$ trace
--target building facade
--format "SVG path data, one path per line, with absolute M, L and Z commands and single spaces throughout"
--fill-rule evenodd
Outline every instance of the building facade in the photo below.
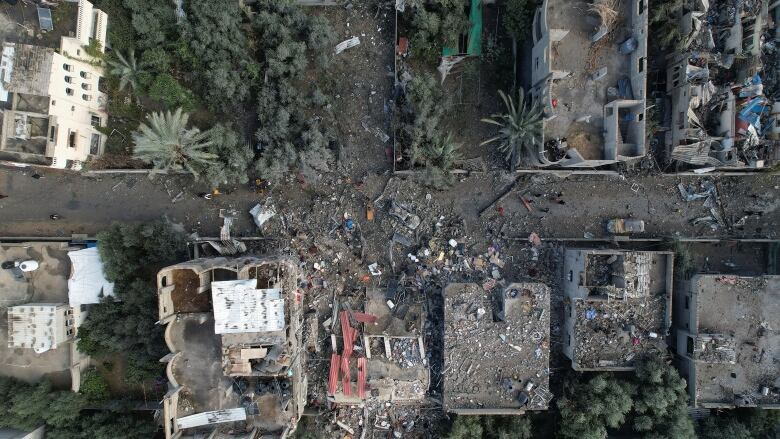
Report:
M 99 91 L 99 82 L 104 73 L 102 60 L 89 54 L 94 50 L 103 53 L 106 41 L 107 15 L 85 0 L 79 0 L 76 36 L 62 36 L 59 49 L 21 44 L 7 43 L 3 44 L 0 77 L 0 99 L 5 99 L 0 144 L 0 152 L 6 160 L 79 170 L 88 157 L 102 155 L 107 137 L 97 129 L 107 125 L 106 95 Z

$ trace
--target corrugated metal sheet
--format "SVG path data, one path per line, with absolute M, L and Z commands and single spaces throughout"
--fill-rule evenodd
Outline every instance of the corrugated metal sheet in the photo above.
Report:
M 336 393 L 338 385 L 340 366 L 341 368 L 341 356 L 337 354 L 333 353 L 331 359 L 328 384 L 328 394 L 333 395 Z
M 247 417 L 245 408 L 235 408 L 233 409 L 229 409 L 205 412 L 183 417 L 176 420 L 177 424 L 180 429 L 194 428 L 199 426 L 216 424 L 230 422 L 244 421 Z
M 358 396 L 362 399 L 366 399 L 366 392 L 367 370 L 367 361 L 365 357 L 359 358 L 357 363 L 358 369 L 358 381 L 357 386 Z
M 215 334 L 281 331 L 284 327 L 284 301 L 281 297 L 281 289 L 256 289 L 257 279 L 221 281 L 211 283 L 213 305 L 215 324 Z

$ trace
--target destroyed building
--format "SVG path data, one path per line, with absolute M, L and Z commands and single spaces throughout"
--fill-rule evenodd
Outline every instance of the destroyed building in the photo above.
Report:
M 328 400 L 337 404 L 358 404 L 367 399 L 374 399 L 396 403 L 414 403 L 424 400 L 430 385 L 430 372 L 422 332 L 425 315 L 422 302 L 395 302 L 395 297 L 384 290 L 370 288 L 366 293 L 364 312 L 358 312 L 334 306 L 334 316 L 329 319 L 334 329 L 340 329 L 340 338 L 331 332 L 332 353 L 328 379 Z
M 673 252 L 606 250 L 567 249 L 564 262 L 565 326 L 563 352 L 572 362 L 572 369 L 579 371 L 620 371 L 633 370 L 637 360 L 648 354 L 666 352 L 666 337 L 671 324 L 671 303 L 673 283 Z
M 615 1 L 611 0 L 597 0 L 593 2 L 558 0 L 544 0 L 534 16 L 532 31 L 533 40 L 530 94 L 539 102 L 544 112 L 543 145 L 537 151 L 527 151 L 528 165 L 540 167 L 596 167 L 640 158 L 646 155 L 645 93 L 647 74 L 647 47 L 648 13 L 646 0 Z
M 75 31 L 68 36 L 62 36 L 58 50 L 54 48 L 7 42 L 3 44 L 0 65 L 0 159 L 16 162 L 79 170 L 88 157 L 102 155 L 107 137 L 98 129 L 107 125 L 106 95 L 98 89 L 103 72 L 102 63 L 86 49 L 93 43 L 101 54 L 105 47 L 108 16 L 85 0 L 79 0 Z
M 302 325 L 302 294 L 297 287 L 297 265 L 285 259 L 265 259 L 250 257 L 231 259 L 221 258 L 199 259 L 164 268 L 157 276 L 160 323 L 166 325 L 165 340 L 171 352 L 160 361 L 166 362 L 170 388 L 163 401 L 163 420 L 166 438 L 229 437 L 253 438 L 262 437 L 287 437 L 295 429 L 305 404 L 307 381 L 302 369 L 307 354 L 301 349 Z
M 780 335 L 776 332 L 780 326 L 780 275 L 745 277 L 733 275 L 703 274 L 695 276 L 679 285 L 675 303 L 682 308 L 675 313 L 680 317 L 676 322 L 676 347 L 682 376 L 686 377 L 690 400 L 694 406 L 708 408 L 754 407 L 780 409 Z
M 445 410 L 462 415 L 510 415 L 521 414 L 528 410 L 546 410 L 552 397 L 549 389 L 550 321 L 550 288 L 542 283 L 513 283 L 505 287 L 486 291 L 480 284 L 456 283 L 444 287 L 444 328 L 443 401 Z
M 682 10 L 676 11 L 679 24 L 680 37 L 675 51 L 667 56 L 666 90 L 671 102 L 671 128 L 666 134 L 667 154 L 670 160 L 684 167 L 702 167 L 759 169 L 772 166 L 780 160 L 780 105 L 778 99 L 780 60 L 777 49 L 780 3 L 770 1 L 690 0 Z

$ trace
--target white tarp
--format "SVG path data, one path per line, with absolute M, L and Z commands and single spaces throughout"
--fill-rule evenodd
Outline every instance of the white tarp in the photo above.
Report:
M 284 329 L 284 301 L 281 297 L 281 289 L 257 289 L 257 279 L 247 279 L 249 280 L 217 281 L 211 283 L 212 300 L 216 334 L 265 332 L 278 331 Z
M 71 262 L 71 274 L 68 280 L 68 289 L 69 303 L 71 307 L 77 307 L 83 304 L 95 304 L 100 302 L 100 297 L 113 296 L 114 292 L 114 284 L 106 280 L 103 269 L 103 265 L 96 247 L 67 252 Z

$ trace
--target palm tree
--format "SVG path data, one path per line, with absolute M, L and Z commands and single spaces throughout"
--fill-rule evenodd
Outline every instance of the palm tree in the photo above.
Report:
M 461 157 L 459 151 L 460 145 L 454 142 L 451 134 L 445 135 L 437 135 L 428 143 L 423 147 L 422 154 L 426 166 L 433 166 L 441 169 L 445 171 L 451 170 L 455 164 Z
M 117 51 L 116 53 L 117 59 L 111 59 L 107 61 L 110 67 L 109 74 L 116 76 L 120 79 L 119 90 L 123 90 L 129 85 L 131 90 L 134 92 L 138 89 L 138 78 L 140 74 L 144 72 L 145 68 L 143 64 L 137 64 L 133 49 L 128 52 L 127 58 Z
M 171 170 L 185 170 L 198 178 L 199 170 L 211 166 L 219 166 L 216 162 L 217 155 L 206 150 L 215 143 L 210 130 L 203 132 L 196 128 L 187 128 L 189 114 L 183 113 L 180 107 L 173 114 L 169 111 L 150 114 L 147 119 L 147 124 L 142 123 L 132 135 L 135 145 L 133 157 L 154 165 L 153 172 Z
M 501 127 L 498 135 L 481 143 L 483 145 L 498 141 L 498 150 L 505 154 L 505 159 L 509 164 L 510 170 L 514 171 L 524 155 L 536 155 L 538 150 L 531 149 L 541 146 L 543 135 L 543 112 L 537 101 L 526 102 L 524 93 L 521 88 L 518 92 L 517 104 L 509 97 L 499 90 L 500 96 L 506 106 L 507 112 L 503 114 L 493 114 L 490 118 L 482 119 L 482 122 L 493 124 Z

